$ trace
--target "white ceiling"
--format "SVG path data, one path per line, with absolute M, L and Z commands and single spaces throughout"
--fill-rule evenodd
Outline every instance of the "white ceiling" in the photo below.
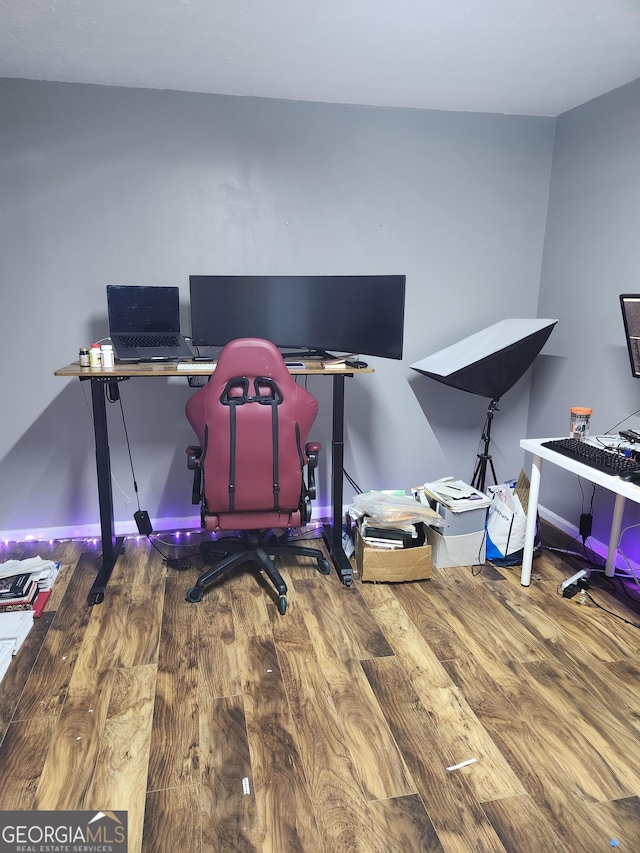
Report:
M 354 104 L 554 116 L 640 77 L 640 0 L 0 0 L 0 77 L 24 78 Z

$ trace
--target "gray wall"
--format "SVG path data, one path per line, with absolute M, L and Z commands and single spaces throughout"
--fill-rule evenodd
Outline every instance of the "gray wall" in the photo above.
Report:
M 567 435 L 570 406 L 592 406 L 591 434 L 606 433 L 623 421 L 628 428 L 639 428 L 640 383 L 631 376 L 618 297 L 621 292 L 640 292 L 640 242 L 637 232 L 640 219 L 640 81 L 636 81 L 560 116 L 557 121 L 539 308 L 540 316 L 554 316 L 560 321 L 533 373 L 529 436 Z M 543 472 L 541 502 L 560 518 L 577 528 L 581 510 L 589 508 L 593 487 L 548 465 Z M 599 489 L 594 498 L 594 531 L 596 539 L 607 542 L 612 504 L 609 494 Z M 626 509 L 625 524 L 640 521 L 637 509 L 633 504 Z M 635 532 L 626 535 L 622 547 L 632 549 Z
M 407 274 L 405 356 L 402 363 L 369 358 L 377 373 L 347 382 L 346 468 L 362 488 L 407 487 L 448 474 L 470 480 L 488 401 L 441 385 L 410 370 L 410 363 L 506 317 L 556 316 L 554 301 L 538 301 L 555 123 L 552 119 L 343 106 L 14 80 L 0 80 L 0 182 L 2 190 L 0 347 L 4 408 L 0 434 L 0 531 L 87 531 L 97 520 L 92 432 L 85 383 L 53 377 L 53 370 L 76 359 L 78 347 L 107 334 L 105 292 L 106 283 L 175 284 L 181 288 L 185 328 L 188 332 L 188 274 Z M 180 518 L 197 521 L 189 501 L 190 483 L 183 448 L 193 439 L 182 412 L 191 389 L 181 380 L 132 380 L 120 386 L 142 505 L 161 528 Z M 527 432 L 529 377 L 505 395 L 494 425 L 493 455 L 500 480 L 517 475 L 523 462 L 517 440 Z M 110 406 L 116 520 L 128 531 L 136 505 L 119 408 Z M 315 434 L 330 449 L 330 383 L 318 377 L 308 383 L 322 406 Z M 320 511 L 330 503 L 326 463 L 320 485 Z M 562 421 L 570 401 L 562 397 Z

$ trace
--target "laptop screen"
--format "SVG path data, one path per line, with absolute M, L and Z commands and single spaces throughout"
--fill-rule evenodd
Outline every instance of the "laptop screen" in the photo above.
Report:
M 179 288 L 170 286 L 107 285 L 107 296 L 108 318 L 110 333 L 173 332 L 179 333 L 180 327 Z

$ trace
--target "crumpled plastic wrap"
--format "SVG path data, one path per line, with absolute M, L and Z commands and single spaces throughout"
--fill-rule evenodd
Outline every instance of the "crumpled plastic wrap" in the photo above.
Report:
M 355 517 L 368 516 L 381 525 L 391 525 L 398 526 L 423 522 L 433 526 L 444 526 L 444 519 L 432 509 L 417 501 L 412 496 L 389 494 L 377 491 L 370 491 L 356 496 L 349 511 Z

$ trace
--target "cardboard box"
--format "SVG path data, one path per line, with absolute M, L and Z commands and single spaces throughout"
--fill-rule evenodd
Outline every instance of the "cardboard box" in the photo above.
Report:
M 432 571 L 431 555 L 432 551 L 430 544 L 392 550 L 373 548 L 364 541 L 358 530 L 355 530 L 355 557 L 357 570 L 362 581 L 369 582 L 398 582 L 427 579 L 431 577 Z
M 440 569 L 483 564 L 485 560 L 486 544 L 486 535 L 484 530 L 473 533 L 451 536 L 445 536 L 434 528 L 426 526 L 427 540 L 432 550 L 431 554 L 433 566 Z
M 529 478 L 524 469 L 522 469 L 515 486 L 515 492 L 519 498 L 523 509 L 526 515 L 528 513 L 528 509 L 530 486 Z

